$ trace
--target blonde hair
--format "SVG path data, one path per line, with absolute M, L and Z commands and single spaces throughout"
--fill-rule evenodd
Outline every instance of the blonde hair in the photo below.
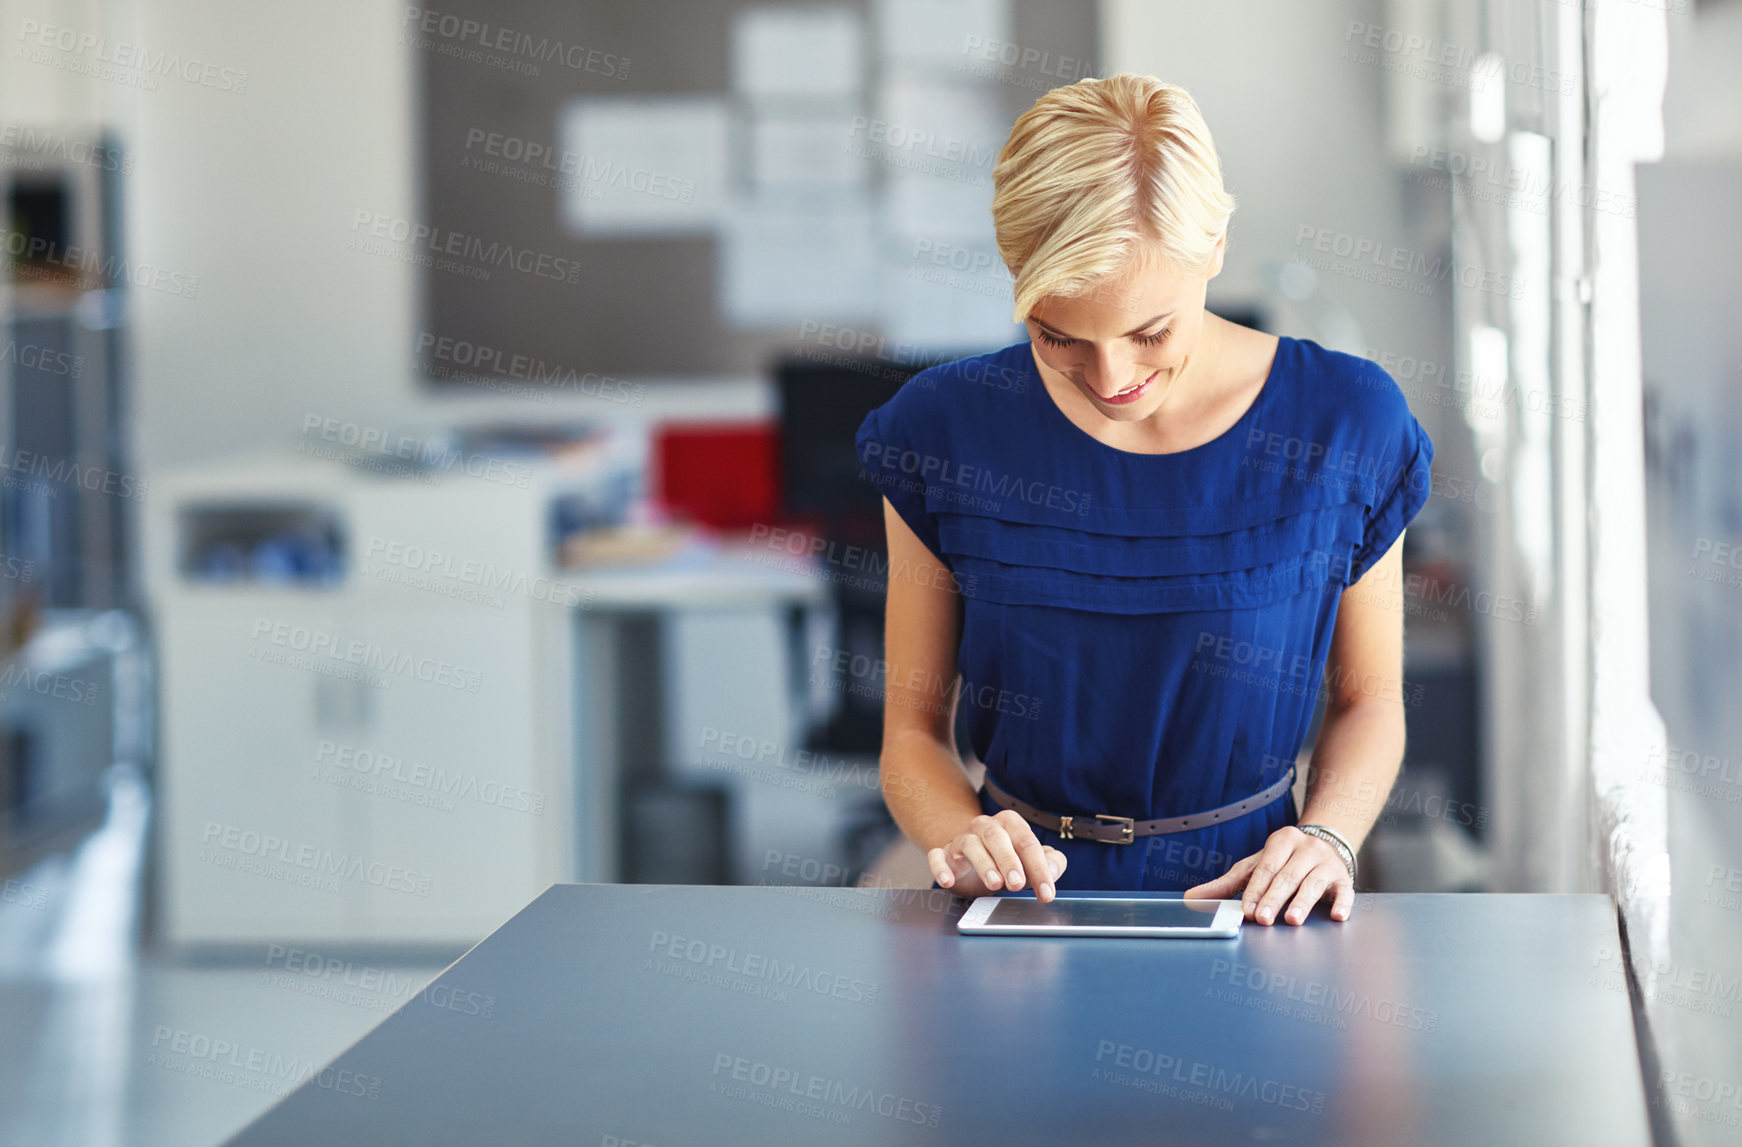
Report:
M 1185 89 L 1148 76 L 1124 73 L 1104 78 L 1089 78 L 1046 92 L 1016 122 L 994 168 L 993 218 L 1000 256 L 1014 277 L 1015 321 L 1022 322 L 1042 297 L 1082 295 L 1095 281 L 1128 269 L 1144 244 L 1157 242 L 1169 265 L 1192 270 L 1207 265 L 1236 205 L 1224 186 L 1219 160 L 1199 109 Z

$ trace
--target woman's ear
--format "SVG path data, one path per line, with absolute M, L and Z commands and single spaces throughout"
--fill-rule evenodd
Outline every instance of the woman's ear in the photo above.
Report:
M 1225 230 L 1218 239 L 1213 251 L 1208 267 L 1207 279 L 1213 279 L 1219 274 L 1223 266 L 1227 234 Z

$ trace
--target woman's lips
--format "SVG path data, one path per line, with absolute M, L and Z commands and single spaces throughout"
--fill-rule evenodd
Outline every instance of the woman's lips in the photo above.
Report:
M 1148 391 L 1159 371 L 1152 372 L 1142 383 L 1110 397 L 1103 397 L 1101 401 L 1114 405 L 1120 405 L 1127 404 L 1143 397 Z

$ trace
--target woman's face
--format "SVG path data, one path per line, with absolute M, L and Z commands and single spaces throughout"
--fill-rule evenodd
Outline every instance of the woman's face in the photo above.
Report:
M 1034 307 L 1026 321 L 1037 363 L 1071 383 L 1103 417 L 1120 422 L 1139 421 L 1156 412 L 1170 391 L 1172 382 L 1194 359 L 1202 336 L 1207 283 L 1222 267 L 1222 247 L 1220 243 L 1208 267 L 1192 276 L 1170 267 L 1151 249 L 1123 274 L 1076 298 L 1048 297 Z

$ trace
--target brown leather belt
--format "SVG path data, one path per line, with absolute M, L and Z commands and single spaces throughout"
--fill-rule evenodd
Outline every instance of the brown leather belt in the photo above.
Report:
M 1095 814 L 1091 817 L 1061 816 L 1038 809 L 1012 796 L 996 785 L 988 772 L 985 777 L 984 788 L 1001 807 L 1014 810 L 1031 823 L 1058 833 L 1063 839 L 1084 839 L 1113 844 L 1131 844 L 1137 836 L 1168 834 L 1196 829 L 1228 821 L 1269 805 L 1292 787 L 1296 770 L 1291 766 L 1286 774 L 1267 788 L 1243 800 L 1203 812 L 1174 817 L 1142 821 L 1106 814 Z M 1080 821 L 1092 820 L 1100 823 L 1086 824 Z

